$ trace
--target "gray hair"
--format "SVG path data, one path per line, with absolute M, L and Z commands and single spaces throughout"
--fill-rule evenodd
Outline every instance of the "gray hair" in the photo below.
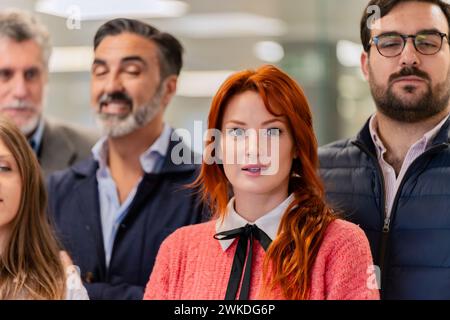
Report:
M 44 66 L 48 69 L 48 64 L 52 49 L 51 44 L 50 35 L 46 27 L 37 20 L 31 13 L 16 9 L 9 9 L 0 11 L 0 37 L 7 37 L 15 41 L 20 42 L 29 40 L 33 40 L 40 46 L 42 54 Z

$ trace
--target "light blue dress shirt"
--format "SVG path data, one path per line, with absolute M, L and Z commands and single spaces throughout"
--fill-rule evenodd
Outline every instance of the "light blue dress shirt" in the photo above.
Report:
M 137 183 L 124 202 L 120 204 L 116 186 L 109 169 L 107 156 L 108 150 L 107 138 L 105 136 L 96 143 L 92 149 L 94 159 L 98 161 L 99 167 L 96 174 L 98 185 L 101 221 L 105 253 L 106 266 L 109 267 L 115 238 L 118 228 L 123 220 L 126 216 L 136 193 L 138 186 L 142 179 Z M 161 170 L 168 148 L 172 130 L 168 124 L 164 124 L 163 131 L 156 141 L 140 157 L 140 161 L 142 168 L 145 173 L 157 173 Z

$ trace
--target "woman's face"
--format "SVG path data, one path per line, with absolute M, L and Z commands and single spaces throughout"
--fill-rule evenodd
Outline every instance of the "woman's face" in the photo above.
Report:
M 285 118 L 275 116 L 268 111 L 260 95 L 253 91 L 246 91 L 231 98 L 225 109 L 222 126 L 221 155 L 225 174 L 232 185 L 234 194 L 240 192 L 262 195 L 282 192 L 287 194 L 291 168 L 294 155 L 294 142 Z
M 21 198 L 22 184 L 20 173 L 16 160 L 10 151 L 0 138 L 0 238 L 4 237 L 5 233 L 7 233 L 11 224 L 18 212 Z

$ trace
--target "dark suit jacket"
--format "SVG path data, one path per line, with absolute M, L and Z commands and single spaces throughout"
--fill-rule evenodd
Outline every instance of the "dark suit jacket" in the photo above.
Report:
M 161 242 L 172 232 L 179 227 L 200 222 L 204 216 L 198 195 L 194 190 L 185 188 L 184 185 L 193 181 L 197 174 L 199 166 L 188 164 L 174 165 L 170 156 L 176 142 L 170 142 L 168 153 L 161 174 L 145 174 L 127 215 L 117 233 L 114 244 L 109 269 L 105 265 L 105 257 L 100 216 L 96 172 L 99 164 L 91 158 L 76 165 L 67 170 L 53 174 L 49 180 L 49 208 L 58 236 L 73 259 L 74 263 L 80 267 L 82 276 L 91 299 L 142 299 L 145 286 L 148 280 Z
M 44 176 L 47 177 L 55 171 L 65 169 L 79 161 L 90 157 L 92 147 L 98 139 L 99 135 L 95 131 L 65 124 L 60 122 L 45 120 L 44 129 L 40 149 L 38 153 L 38 157 Z

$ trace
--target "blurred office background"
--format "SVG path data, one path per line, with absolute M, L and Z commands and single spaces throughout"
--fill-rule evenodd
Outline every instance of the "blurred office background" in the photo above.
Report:
M 359 69 L 361 48 L 359 40 L 359 20 L 367 1 L 359 0 L 187 0 L 181 1 L 150 0 L 0 0 L 0 9 L 15 7 L 32 11 L 50 30 L 54 47 L 50 65 L 50 77 L 46 102 L 46 114 L 90 127 L 96 127 L 90 104 L 90 67 L 92 59 L 92 39 L 99 26 L 112 17 L 131 17 L 143 20 L 178 37 L 185 47 L 185 64 L 180 78 L 178 94 L 167 110 L 166 119 L 173 127 L 186 128 L 193 133 L 195 120 L 205 122 L 212 97 L 220 84 L 231 72 L 247 68 L 254 68 L 266 63 L 278 65 L 297 80 L 304 89 L 313 109 L 315 126 L 320 145 L 355 134 L 374 110 L 368 86 Z

